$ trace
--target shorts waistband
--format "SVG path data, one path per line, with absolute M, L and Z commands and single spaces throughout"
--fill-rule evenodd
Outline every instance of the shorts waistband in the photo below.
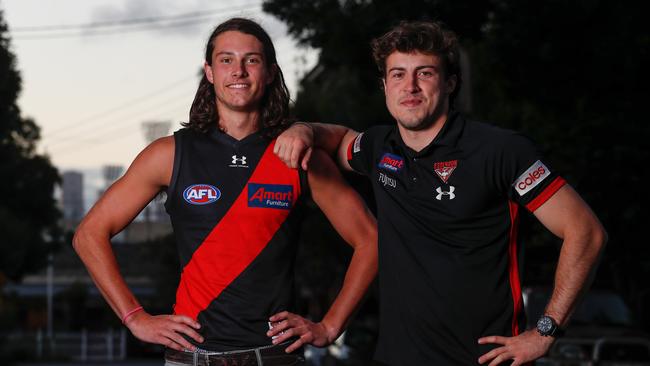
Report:
M 243 353 L 250 352 L 254 352 L 257 350 L 261 351 L 263 350 L 267 350 L 271 348 L 282 348 L 282 351 L 292 343 L 288 341 L 277 345 L 270 344 L 272 345 L 263 346 L 254 348 L 244 349 L 240 349 L 228 351 L 213 351 L 207 350 L 197 347 L 195 351 L 188 350 L 184 350 L 185 353 L 197 353 L 211 356 L 212 355 L 230 355 Z
M 292 342 L 288 341 L 277 345 L 271 345 L 246 349 L 218 352 L 210 351 L 198 348 L 195 352 L 190 350 L 179 351 L 167 348 L 165 352 L 165 360 L 175 362 L 200 366 L 217 365 L 223 364 L 226 365 L 234 364 L 241 365 L 264 365 L 263 359 L 267 357 L 284 358 L 294 358 L 298 360 L 302 360 L 301 355 L 289 354 L 284 351 Z

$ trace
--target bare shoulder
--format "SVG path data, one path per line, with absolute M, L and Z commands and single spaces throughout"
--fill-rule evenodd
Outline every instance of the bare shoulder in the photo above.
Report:
M 129 178 L 142 179 L 147 182 L 162 186 L 168 185 L 171 178 L 173 167 L 175 148 L 174 136 L 167 136 L 155 140 L 139 153 L 125 174 L 125 178 Z
M 162 159 L 173 158 L 175 146 L 174 136 L 166 136 L 157 139 L 147 146 L 144 151 L 149 151 L 157 157 Z

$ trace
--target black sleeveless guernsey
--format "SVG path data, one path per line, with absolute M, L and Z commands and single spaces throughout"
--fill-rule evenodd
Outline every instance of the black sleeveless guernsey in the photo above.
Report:
M 272 340 L 266 336 L 269 316 L 284 310 L 291 311 L 294 300 L 294 266 L 299 228 L 301 196 L 306 185 L 304 172 L 289 168 L 272 153 L 274 142 L 257 132 L 239 141 L 215 129 L 205 134 L 188 129 L 175 132 L 175 153 L 172 179 L 168 188 L 165 206 L 170 216 L 176 240 L 182 270 L 173 313 L 191 317 L 201 324 L 200 332 L 205 338 L 204 342 L 196 345 L 207 350 L 222 351 L 270 345 Z

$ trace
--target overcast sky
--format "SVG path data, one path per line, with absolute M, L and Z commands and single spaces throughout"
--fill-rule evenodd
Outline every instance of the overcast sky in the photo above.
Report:
M 180 127 L 179 122 L 185 120 L 198 83 L 197 75 L 202 65 L 205 42 L 215 25 L 232 16 L 242 16 L 258 20 L 274 39 L 279 60 L 293 97 L 296 92 L 297 77 L 312 68 L 317 56 L 316 51 L 297 48 L 294 41 L 287 34 L 284 24 L 261 11 L 261 0 L 234 0 L 228 1 L 188 0 L 0 0 L 0 5 L 12 37 L 12 50 L 17 58 L 17 67 L 23 77 L 23 88 L 19 103 L 23 115 L 33 118 L 42 129 L 42 139 L 39 150 L 48 154 L 59 169 L 96 169 L 105 164 L 128 165 L 145 145 L 141 124 L 145 121 L 170 121 L 172 125 L 170 133 Z

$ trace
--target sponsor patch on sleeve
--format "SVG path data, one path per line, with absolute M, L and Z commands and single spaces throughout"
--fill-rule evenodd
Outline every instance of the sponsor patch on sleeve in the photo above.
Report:
M 363 133 L 361 133 L 355 138 L 353 146 L 353 153 L 356 153 L 360 151 L 361 149 L 361 139 L 363 135 Z
M 539 160 L 534 163 L 517 179 L 513 185 L 519 195 L 522 196 L 534 188 L 545 179 L 550 175 L 550 170 Z

